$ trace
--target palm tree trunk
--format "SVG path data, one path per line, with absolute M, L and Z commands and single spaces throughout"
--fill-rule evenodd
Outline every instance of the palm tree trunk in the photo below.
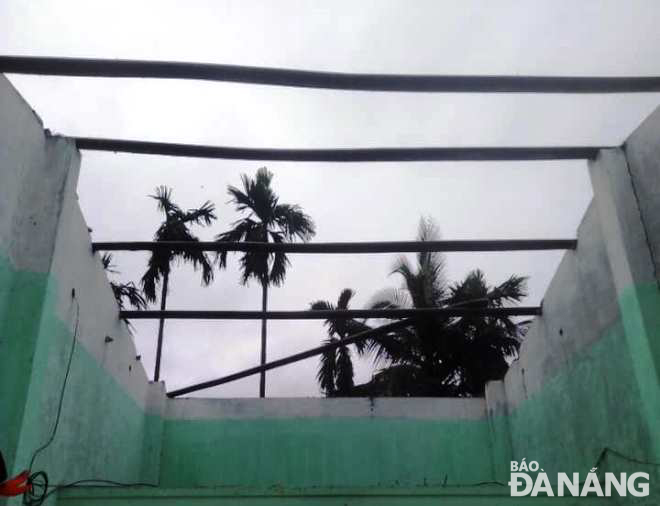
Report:
M 157 344 L 155 368 L 154 377 L 154 381 L 159 381 L 160 373 L 160 367 L 162 350 L 163 340 L 164 322 L 164 318 L 160 318 L 159 323 L 159 327 Z M 163 277 L 162 291 L 161 298 L 161 311 L 164 311 L 166 307 L 166 303 L 168 287 L 168 280 L 169 274 L 166 272 Z
M 261 365 L 266 364 L 267 328 L 267 319 L 264 314 L 267 310 L 267 304 L 268 284 L 263 282 L 262 283 L 262 311 L 264 315 L 261 322 Z M 265 398 L 265 380 L 266 378 L 265 371 L 261 371 L 260 376 L 260 384 L 259 388 L 260 398 Z

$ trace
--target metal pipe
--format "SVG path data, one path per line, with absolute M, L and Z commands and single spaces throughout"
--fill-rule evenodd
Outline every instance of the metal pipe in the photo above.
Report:
M 214 380 L 207 381 L 166 393 L 168 397 L 175 397 L 200 390 L 216 386 L 240 379 L 286 365 L 318 355 L 336 348 L 354 343 L 367 338 L 384 334 L 410 325 L 413 320 L 402 320 L 372 329 L 367 330 L 346 338 L 280 359 Z
M 247 148 L 141 141 L 134 140 L 79 137 L 73 137 L 80 150 L 87 150 L 201 158 L 271 161 L 312 162 L 410 162 L 433 161 L 521 161 L 540 160 L 595 159 L 599 150 L 609 146 L 508 147 L 430 147 L 408 148 L 350 148 L 328 149 L 293 149 Z
M 463 240 L 415 241 L 356 242 L 300 243 L 221 242 L 150 241 L 114 242 L 92 242 L 92 251 L 152 251 L 181 249 L 199 251 L 274 252 L 328 254 L 359 254 L 382 253 L 427 252 L 453 252 L 547 250 L 574 250 L 577 246 L 577 239 L 509 239 L 505 240 Z
M 406 318 L 433 315 L 443 317 L 486 316 L 498 317 L 521 316 L 535 316 L 541 314 L 541 306 L 518 306 L 517 307 L 485 308 L 426 308 L 404 309 L 364 309 L 340 310 L 269 311 L 265 313 L 267 320 L 307 320 L 330 319 L 385 318 Z M 121 310 L 119 318 L 138 319 L 157 319 L 234 320 L 262 320 L 264 313 L 259 311 L 202 310 Z
M 0 72 L 23 74 L 121 78 L 150 78 L 207 80 L 263 85 L 342 90 L 408 92 L 527 93 L 603 93 L 660 92 L 660 77 L 606 77 L 530 76 L 426 75 L 378 74 L 364 74 L 308 71 L 303 70 L 182 62 L 50 57 L 0 56 Z

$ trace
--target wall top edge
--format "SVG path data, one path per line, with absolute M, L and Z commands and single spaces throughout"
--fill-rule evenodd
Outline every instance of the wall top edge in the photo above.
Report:
M 186 398 L 182 399 L 168 399 L 165 412 L 168 419 L 175 420 L 190 420 L 282 418 L 348 418 L 352 417 L 397 418 L 438 420 L 478 420 L 486 417 L 486 402 L 484 398 L 379 398 L 375 399 L 363 398 L 313 398 L 231 399 Z

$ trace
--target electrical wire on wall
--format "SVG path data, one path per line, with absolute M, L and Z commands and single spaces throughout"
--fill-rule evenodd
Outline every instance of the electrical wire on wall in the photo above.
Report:
M 48 473 L 42 470 L 33 472 L 34 464 L 37 456 L 52 444 L 56 436 L 62 412 L 64 398 L 74 356 L 80 324 L 80 305 L 76 295 L 75 289 L 72 289 L 72 298 L 76 307 L 74 331 L 67 362 L 64 379 L 61 387 L 55 421 L 50 435 L 46 442 L 33 452 L 28 469 L 18 476 L 27 482 L 23 487 L 23 504 L 27 506 L 39 506 L 51 495 L 62 489 L 83 486 L 91 487 L 108 486 L 126 487 L 141 486 L 154 487 L 158 485 L 147 483 L 124 483 L 102 479 L 84 479 L 65 484 L 49 485 Z
M 80 315 L 80 305 L 76 297 L 75 289 L 72 289 L 72 299 L 76 307 L 76 312 L 74 330 L 64 378 L 60 392 L 57 410 L 54 424 L 50 436 L 45 443 L 35 450 L 31 458 L 28 470 L 28 487 L 23 496 L 23 503 L 28 506 L 37 506 L 41 504 L 49 494 L 48 476 L 45 471 L 32 472 L 35 460 L 39 454 L 51 445 L 55 438 L 60 421 L 64 397 L 74 355 L 79 327 Z

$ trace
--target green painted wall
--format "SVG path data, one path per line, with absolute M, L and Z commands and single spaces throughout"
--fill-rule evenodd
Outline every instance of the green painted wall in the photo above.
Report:
M 641 334 L 660 329 L 656 322 L 639 316 L 660 307 L 657 286 L 631 287 L 619 300 L 621 317 L 603 331 L 598 340 L 567 356 L 566 362 L 535 392 L 510 410 L 510 414 L 495 413 L 489 421 L 440 421 L 378 418 L 336 418 L 189 420 L 166 420 L 160 483 L 165 487 L 237 487 L 240 492 L 263 490 L 271 486 L 283 491 L 327 487 L 343 495 L 342 487 L 368 487 L 403 490 L 410 487 L 432 488 L 446 482 L 450 484 L 497 480 L 507 481 L 510 456 L 538 461 L 552 476 L 559 472 L 586 472 L 595 465 L 605 448 L 610 448 L 641 462 L 634 462 L 610 453 L 600 463 L 601 472 L 645 471 L 651 474 L 652 501 L 660 503 L 659 466 L 642 463 L 654 461 L 652 441 L 658 430 L 657 420 L 646 418 L 649 400 L 641 397 L 634 361 L 650 357 L 633 356 L 643 352 L 630 347 Z M 482 504 L 479 500 L 462 497 L 455 504 Z M 628 498 L 618 500 L 620 504 L 639 503 Z M 496 469 L 488 464 L 492 454 Z M 508 430 L 513 449 L 509 448 Z M 656 381 L 650 375 L 645 381 Z M 498 504 L 508 504 L 500 498 Z
M 438 421 L 413 419 L 321 417 L 316 418 L 276 419 L 176 420 L 166 420 L 161 467 L 161 484 L 166 487 L 227 486 L 268 487 L 402 487 L 449 484 L 465 484 L 493 480 L 488 426 L 485 421 L 462 420 L 454 421 Z
M 8 464 L 15 473 L 27 467 L 34 451 L 49 438 L 54 425 L 60 393 L 73 336 L 72 329 L 75 319 L 75 303 L 70 302 L 69 321 L 65 322 L 58 317 L 55 280 L 46 276 L 13 269 L 9 261 L 0 256 L 0 291 L 3 311 L 0 346 L 1 367 L 0 402 L 0 422 L 3 428 L 1 444 L 9 455 L 16 454 Z M 52 482 L 59 483 L 82 479 L 99 478 L 121 481 L 138 481 L 146 477 L 154 478 L 153 448 L 159 447 L 160 434 L 152 428 L 158 425 L 137 404 L 87 350 L 82 343 L 77 342 L 65 393 L 59 426 L 53 443 L 38 456 L 33 470 L 47 470 Z M 90 316 L 81 314 L 78 338 L 83 339 Z
M 622 322 L 631 359 L 634 369 L 635 380 L 640 387 L 642 402 L 642 416 L 646 423 L 652 438 L 648 443 L 648 450 L 654 453 L 654 460 L 660 461 L 660 304 L 660 286 L 656 283 L 644 283 L 632 286 L 624 290 L 619 300 L 622 316 Z
M 434 420 L 373 417 L 182 420 L 163 420 L 158 416 L 148 416 L 80 342 L 76 350 L 57 436 L 52 446 L 37 460 L 36 468 L 47 470 L 54 482 L 97 477 L 122 481 L 144 480 L 159 456 L 162 429 L 161 486 L 175 488 L 219 486 L 236 488 L 238 495 L 259 496 L 257 502 L 300 491 L 296 497 L 309 499 L 309 489 L 325 489 L 324 502 L 331 503 L 342 496 L 333 497 L 328 491 L 367 490 L 352 501 L 373 502 L 387 489 L 387 501 L 424 503 L 437 500 L 437 487 L 444 483 L 468 485 L 500 479 L 502 474 L 493 470 L 493 455 L 500 472 L 508 464 L 500 437 L 504 429 L 493 432 L 493 424 L 510 427 L 515 457 L 538 460 L 549 473 L 570 470 L 584 472 L 594 464 L 604 446 L 642 460 L 650 459 L 650 441 L 658 427 L 656 417 L 642 423 L 648 400 L 641 397 L 633 363 L 650 359 L 645 350 L 631 348 L 630 336 L 646 335 L 657 339 L 658 321 L 652 318 L 660 302 L 655 284 L 632 287 L 619 300 L 622 317 L 596 341 L 574 355 L 541 389 L 519 404 L 507 417 L 500 415 L 491 420 Z M 74 325 L 75 303 L 57 299 L 57 283 L 50 276 L 16 270 L 5 257 L 0 259 L 1 360 L 0 415 L 3 448 L 17 449 L 16 470 L 27 464 L 33 450 L 48 438 L 52 425 Z M 483 498 L 460 497 L 455 504 L 478 504 Z M 630 467 L 630 462 L 607 462 L 608 470 Z M 431 495 L 396 495 L 420 487 Z M 85 319 L 90 315 L 81 315 L 80 339 L 86 339 Z M 60 315 L 62 306 L 68 306 L 66 322 Z M 655 381 L 653 369 L 643 381 Z
M 321 417 L 191 420 L 179 420 L 148 416 L 80 342 L 76 348 L 58 434 L 52 446 L 37 460 L 36 469 L 47 469 L 54 482 L 100 477 L 120 481 L 154 481 L 159 461 L 161 485 L 166 489 L 221 486 L 227 491 L 234 486 L 235 494 L 276 501 L 290 493 L 309 500 L 309 489 L 325 489 L 324 502 L 332 503 L 335 499 L 328 491 L 366 490 L 350 501 L 375 502 L 381 493 L 420 504 L 437 500 L 439 486 L 488 482 L 506 477 L 509 451 L 502 437 L 510 429 L 514 457 L 539 461 L 546 471 L 585 471 L 592 466 L 605 446 L 639 459 L 649 459 L 657 418 L 646 419 L 648 400 L 640 396 L 639 381 L 655 382 L 654 369 L 643 379 L 635 375 L 640 362 L 652 358 L 645 350 L 632 347 L 631 336 L 658 337 L 658 321 L 652 317 L 660 302 L 656 285 L 634 286 L 620 298 L 621 317 L 596 341 L 573 355 L 540 389 L 509 412 L 509 417 L 497 413 L 491 420 L 440 420 L 376 417 Z M 8 430 L 2 432 L 2 445 L 17 452 L 15 471 L 27 464 L 33 450 L 48 438 L 53 423 L 75 321 L 75 302 L 63 299 L 54 277 L 15 269 L 5 257 L 0 258 L 1 361 L 0 420 Z M 95 316 L 82 313 L 79 339 L 88 339 L 86 320 Z M 479 504 L 483 497 L 476 499 L 460 496 L 455 504 Z M 421 488 L 431 495 L 396 495 Z M 619 469 L 626 463 L 607 461 L 610 469 Z
M 9 469 L 13 468 L 14 457 L 23 420 L 25 400 L 31 375 L 37 336 L 39 332 L 40 319 L 47 283 L 47 276 L 40 274 L 24 273 L 19 275 L 11 266 L 7 259 L 0 255 L 0 440 L 0 444 Z
M 160 482 L 167 487 L 226 486 L 264 487 L 269 485 L 288 487 L 376 486 L 401 487 L 479 482 L 508 479 L 510 458 L 537 460 L 547 472 L 588 472 L 606 447 L 641 460 L 652 460 L 652 431 L 645 425 L 643 400 L 639 390 L 622 318 L 606 330 L 600 339 L 570 357 L 569 361 L 535 393 L 511 410 L 509 416 L 496 412 L 490 420 L 467 420 L 445 421 L 375 418 L 234 419 L 218 420 L 165 420 Z M 622 300 L 622 314 L 628 315 L 627 302 Z M 650 297 L 657 297 L 656 292 L 649 290 Z
M 641 401 L 622 325 L 619 321 L 600 340 L 574 356 L 558 374 L 544 384 L 542 390 L 532 395 L 510 413 L 509 422 L 515 459 L 537 460 L 544 469 L 554 475 L 558 472 L 577 472 L 586 473 L 596 462 L 604 447 L 610 447 L 639 458 L 648 457 L 640 453 L 649 446 L 649 434 L 643 431 Z
M 106 331 L 95 323 L 103 316 L 110 327 L 117 321 L 116 310 L 98 262 L 89 253 L 89 238 L 75 196 L 78 154 L 71 140 L 45 136 L 39 122 L 12 88 L 1 97 L 12 124 L 0 130 L 2 146 L 0 198 L 5 210 L 0 217 L 0 443 L 14 472 L 26 467 L 35 449 L 48 439 L 54 423 L 77 310 L 70 293 L 73 286 L 87 307 L 81 311 L 79 338 L 55 442 L 36 461 L 35 469 L 46 469 L 54 483 L 96 478 L 128 482 L 161 480 L 163 488 L 153 491 L 81 490 L 62 492 L 62 504 L 153 503 L 169 498 L 178 505 L 194 502 L 292 503 L 377 504 L 472 504 L 545 503 L 538 499 L 507 500 L 507 488 L 472 486 L 508 476 L 508 458 L 538 460 L 547 472 L 588 470 L 605 446 L 642 460 L 660 457 L 660 397 L 658 388 L 660 356 L 660 293 L 655 283 L 641 284 L 658 275 L 646 268 L 647 242 L 658 230 L 642 230 L 637 197 L 629 195 L 625 163 L 611 167 L 612 178 L 595 187 L 595 199 L 607 203 L 589 218 L 593 227 L 578 235 L 582 271 L 563 271 L 548 307 L 597 305 L 617 292 L 621 318 L 600 332 L 590 320 L 583 329 L 599 335 L 597 340 L 568 351 L 546 348 L 552 367 L 565 360 L 552 374 L 539 374 L 541 386 L 525 398 L 484 420 L 374 417 L 325 417 L 179 420 L 146 415 L 126 384 L 145 386 L 143 376 L 130 383 L 130 336 L 122 334 L 125 355 L 118 361 L 110 348 L 98 352 Z M 655 469 L 659 466 L 621 459 L 605 462 L 610 469 Z M 12 256 L 50 274 L 15 268 L 8 256 Z M 652 165 L 643 187 L 650 191 L 658 181 Z M 544 317 L 554 324 L 579 312 Z M 591 242 L 604 229 L 603 241 Z M 0 77 L 0 88 L 11 87 Z M 598 161 L 591 172 L 602 172 Z M 561 504 L 589 503 L 581 499 Z

